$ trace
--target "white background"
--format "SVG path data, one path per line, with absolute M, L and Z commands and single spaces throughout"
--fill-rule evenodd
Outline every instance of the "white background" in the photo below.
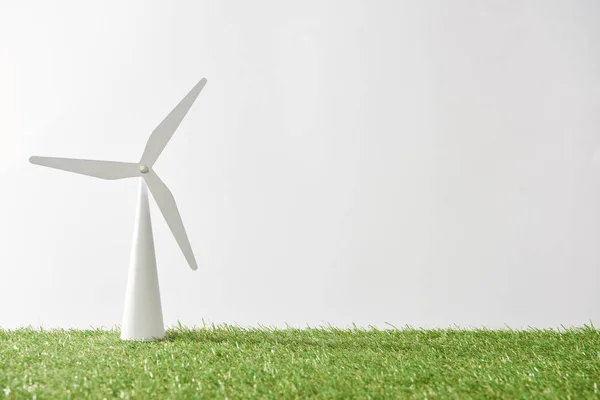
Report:
M 121 320 L 133 228 L 137 183 L 133 180 L 107 181 L 29 165 L 30 155 L 138 161 L 150 132 L 201 77 L 209 82 L 159 160 L 155 168 L 174 193 L 201 268 L 193 273 L 188 267 L 155 204 L 151 203 L 165 324 L 202 325 L 202 321 L 257 326 L 356 325 L 434 327 L 556 327 L 600 323 L 600 3 L 596 1 L 320 1 L 29 1 L 1 0 L 0 11 L 0 327 L 34 326 L 82 328 L 119 325 Z

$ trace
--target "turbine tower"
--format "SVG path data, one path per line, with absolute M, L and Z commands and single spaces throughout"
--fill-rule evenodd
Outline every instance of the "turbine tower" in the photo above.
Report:
M 155 253 L 148 197 L 148 188 L 156 202 L 191 269 L 196 270 L 197 264 L 175 200 L 171 192 L 153 169 L 153 166 L 205 85 L 207 80 L 203 78 L 192 89 L 151 133 L 139 163 L 31 156 L 30 163 L 108 180 L 131 178 L 140 178 L 139 190 L 135 220 L 133 241 L 128 276 L 121 334 L 122 340 L 156 340 L 164 337 L 164 327 Z

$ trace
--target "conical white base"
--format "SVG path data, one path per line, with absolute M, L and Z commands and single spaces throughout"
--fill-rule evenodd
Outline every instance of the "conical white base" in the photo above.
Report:
M 139 197 L 134 229 L 133 245 L 130 262 L 121 335 L 122 340 L 155 340 L 164 338 L 164 327 L 154 246 L 147 188 L 144 180 L 140 179 Z

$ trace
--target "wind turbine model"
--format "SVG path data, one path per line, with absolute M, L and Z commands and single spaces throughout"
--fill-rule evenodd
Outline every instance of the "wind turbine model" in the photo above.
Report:
M 192 270 L 197 270 L 197 264 L 173 195 L 152 168 L 161 153 L 171 138 L 206 83 L 206 79 L 202 78 L 194 87 L 153 131 L 149 138 L 139 163 L 44 157 L 31 156 L 30 163 L 108 180 L 141 177 L 140 183 L 132 246 L 121 334 L 121 340 L 148 340 L 164 338 L 164 328 L 154 246 L 147 190 L 148 187 Z

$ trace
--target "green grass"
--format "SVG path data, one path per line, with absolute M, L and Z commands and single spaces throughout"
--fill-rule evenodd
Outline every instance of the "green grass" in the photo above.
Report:
M 118 331 L 88 330 L 45 330 L 23 329 L 0 332 L 0 397 L 49 399 L 78 398 L 230 398 L 391 398 L 465 399 L 476 398 L 526 399 L 600 399 L 600 332 L 592 326 L 559 330 L 421 330 L 408 328 L 396 330 L 315 328 L 299 329 L 247 329 L 229 326 L 194 329 L 181 327 L 168 330 L 165 340 L 157 342 L 121 342 Z

